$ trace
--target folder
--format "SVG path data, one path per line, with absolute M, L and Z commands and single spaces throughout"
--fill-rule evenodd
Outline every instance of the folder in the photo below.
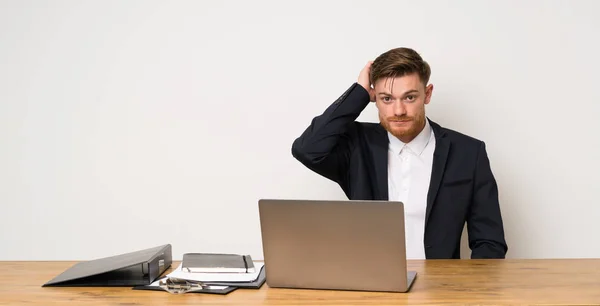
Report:
M 58 286 L 71 287 L 104 286 L 104 287 L 121 286 L 130 286 L 149 285 L 161 276 L 172 263 L 172 248 L 170 244 L 166 244 L 160 246 L 118 255 L 77 263 L 62 273 L 46 283 L 42 287 Z

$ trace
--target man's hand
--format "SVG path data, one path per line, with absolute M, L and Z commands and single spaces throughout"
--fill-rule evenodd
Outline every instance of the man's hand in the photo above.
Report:
M 370 77 L 371 66 L 373 63 L 373 61 L 369 61 L 361 71 L 358 78 L 358 84 L 359 84 L 369 92 L 370 99 L 371 103 L 375 101 L 375 94 L 373 89 L 371 86 L 370 81 Z

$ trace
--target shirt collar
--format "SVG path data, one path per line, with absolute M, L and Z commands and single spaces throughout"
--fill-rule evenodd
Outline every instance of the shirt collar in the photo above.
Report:
M 389 141 L 389 147 L 392 152 L 397 155 L 400 154 L 401 150 L 406 146 L 417 155 L 421 155 L 424 150 L 429 142 L 432 135 L 432 130 L 428 120 L 426 118 L 425 122 L 425 126 L 421 132 L 409 143 L 404 143 L 394 136 L 389 132 L 387 132 Z

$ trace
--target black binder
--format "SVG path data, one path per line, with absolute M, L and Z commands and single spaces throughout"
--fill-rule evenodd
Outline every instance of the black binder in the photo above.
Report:
M 56 286 L 75 287 L 100 286 L 108 287 L 117 286 L 129 286 L 148 285 L 160 277 L 172 263 L 172 248 L 170 244 L 119 255 L 78 263 L 68 269 L 43 285 L 42 287 Z

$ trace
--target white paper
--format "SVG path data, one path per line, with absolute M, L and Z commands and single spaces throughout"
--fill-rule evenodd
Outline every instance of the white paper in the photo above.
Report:
M 172 272 L 167 275 L 169 277 L 179 278 L 182 279 L 200 282 L 252 282 L 258 279 L 260 273 L 263 267 L 264 263 L 260 262 L 256 262 L 255 265 L 256 272 L 252 273 L 201 273 L 183 272 L 181 264 Z

